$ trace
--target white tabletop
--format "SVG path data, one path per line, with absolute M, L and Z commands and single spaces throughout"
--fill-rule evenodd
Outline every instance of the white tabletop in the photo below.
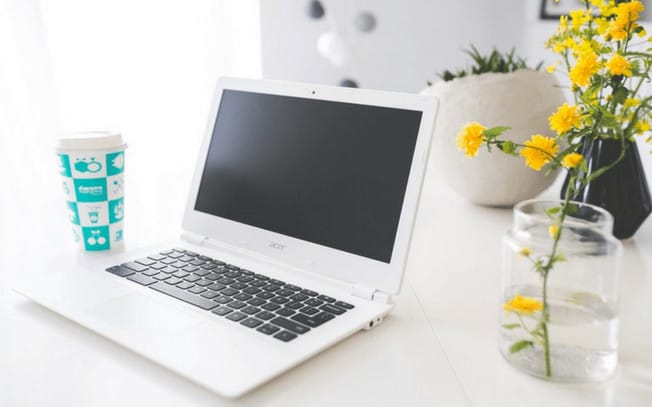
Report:
M 241 405 L 298 406 L 308 405 L 447 406 L 582 406 L 609 405 L 652 406 L 652 221 L 648 220 L 633 239 L 625 243 L 620 336 L 620 364 L 617 376 L 607 383 L 578 385 L 552 384 L 520 373 L 504 362 L 497 349 L 497 312 L 500 275 L 500 238 L 511 222 L 511 210 L 477 207 L 460 198 L 429 172 L 416 225 L 406 280 L 394 313 L 376 329 L 357 334 L 235 402 L 225 400 L 147 360 L 13 293 L 10 289 L 11 275 L 32 269 L 53 267 L 46 259 L 55 252 L 75 250 L 68 238 L 65 218 L 56 188 L 46 187 L 57 179 L 48 175 L 34 183 L 35 188 L 25 187 L 26 177 L 18 178 L 0 204 L 0 405 L 108 406 L 145 404 L 162 406 Z M 131 166 L 127 174 L 127 237 L 130 247 L 175 237 L 184 201 L 184 175 L 163 174 L 145 184 L 137 166 Z M 180 192 L 165 200 L 170 189 Z

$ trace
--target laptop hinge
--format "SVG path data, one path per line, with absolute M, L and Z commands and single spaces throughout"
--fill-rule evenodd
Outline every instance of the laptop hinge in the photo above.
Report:
M 182 240 L 195 245 L 203 245 L 204 243 L 208 238 L 204 236 L 188 232 L 182 232 L 181 235 L 181 240 Z
M 361 285 L 354 285 L 352 295 L 362 298 L 369 301 L 373 301 L 380 302 L 386 304 L 392 304 L 392 298 L 391 294 L 365 286 Z

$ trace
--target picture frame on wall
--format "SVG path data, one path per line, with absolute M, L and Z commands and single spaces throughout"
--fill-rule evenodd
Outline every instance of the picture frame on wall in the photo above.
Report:
M 571 10 L 579 9 L 585 7 L 584 0 L 541 0 L 540 18 L 544 20 L 557 20 L 563 15 L 568 15 Z

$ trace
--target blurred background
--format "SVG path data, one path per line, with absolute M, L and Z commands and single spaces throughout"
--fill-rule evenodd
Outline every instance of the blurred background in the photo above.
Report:
M 484 53 L 493 47 L 506 51 L 513 47 L 533 65 L 542 60 L 549 64 L 555 57 L 543 48 L 543 42 L 554 30 L 558 22 L 541 18 L 542 7 L 555 7 L 551 0 L 455 0 L 320 0 L 187 0 L 183 1 L 151 0 L 0 0 L 0 163 L 5 187 L 0 189 L 0 197 L 21 210 L 37 209 L 36 195 L 59 197 L 58 186 L 49 179 L 55 176 L 51 148 L 56 135 L 68 130 L 111 129 L 121 130 L 130 145 L 128 152 L 129 197 L 158 196 L 161 183 L 147 183 L 147 179 L 170 180 L 169 185 L 180 185 L 194 167 L 196 151 L 206 124 L 206 115 L 214 85 L 220 75 L 282 79 L 411 92 L 418 92 L 429 81 L 438 81 L 437 73 L 470 64 L 462 50 L 473 44 Z M 645 146 L 643 156 L 650 175 L 651 158 Z M 19 178 L 33 181 L 11 182 L 16 172 L 28 173 Z M 183 200 L 186 191 L 179 191 L 176 199 Z

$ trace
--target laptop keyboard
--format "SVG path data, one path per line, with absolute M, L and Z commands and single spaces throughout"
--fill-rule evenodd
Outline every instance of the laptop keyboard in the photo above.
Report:
M 302 287 L 291 284 L 196 253 L 178 248 L 174 248 L 133 261 L 110 267 L 106 271 L 195 306 L 266 335 L 271 335 L 282 342 L 288 342 L 327 322 L 353 308 L 353 305 Z

